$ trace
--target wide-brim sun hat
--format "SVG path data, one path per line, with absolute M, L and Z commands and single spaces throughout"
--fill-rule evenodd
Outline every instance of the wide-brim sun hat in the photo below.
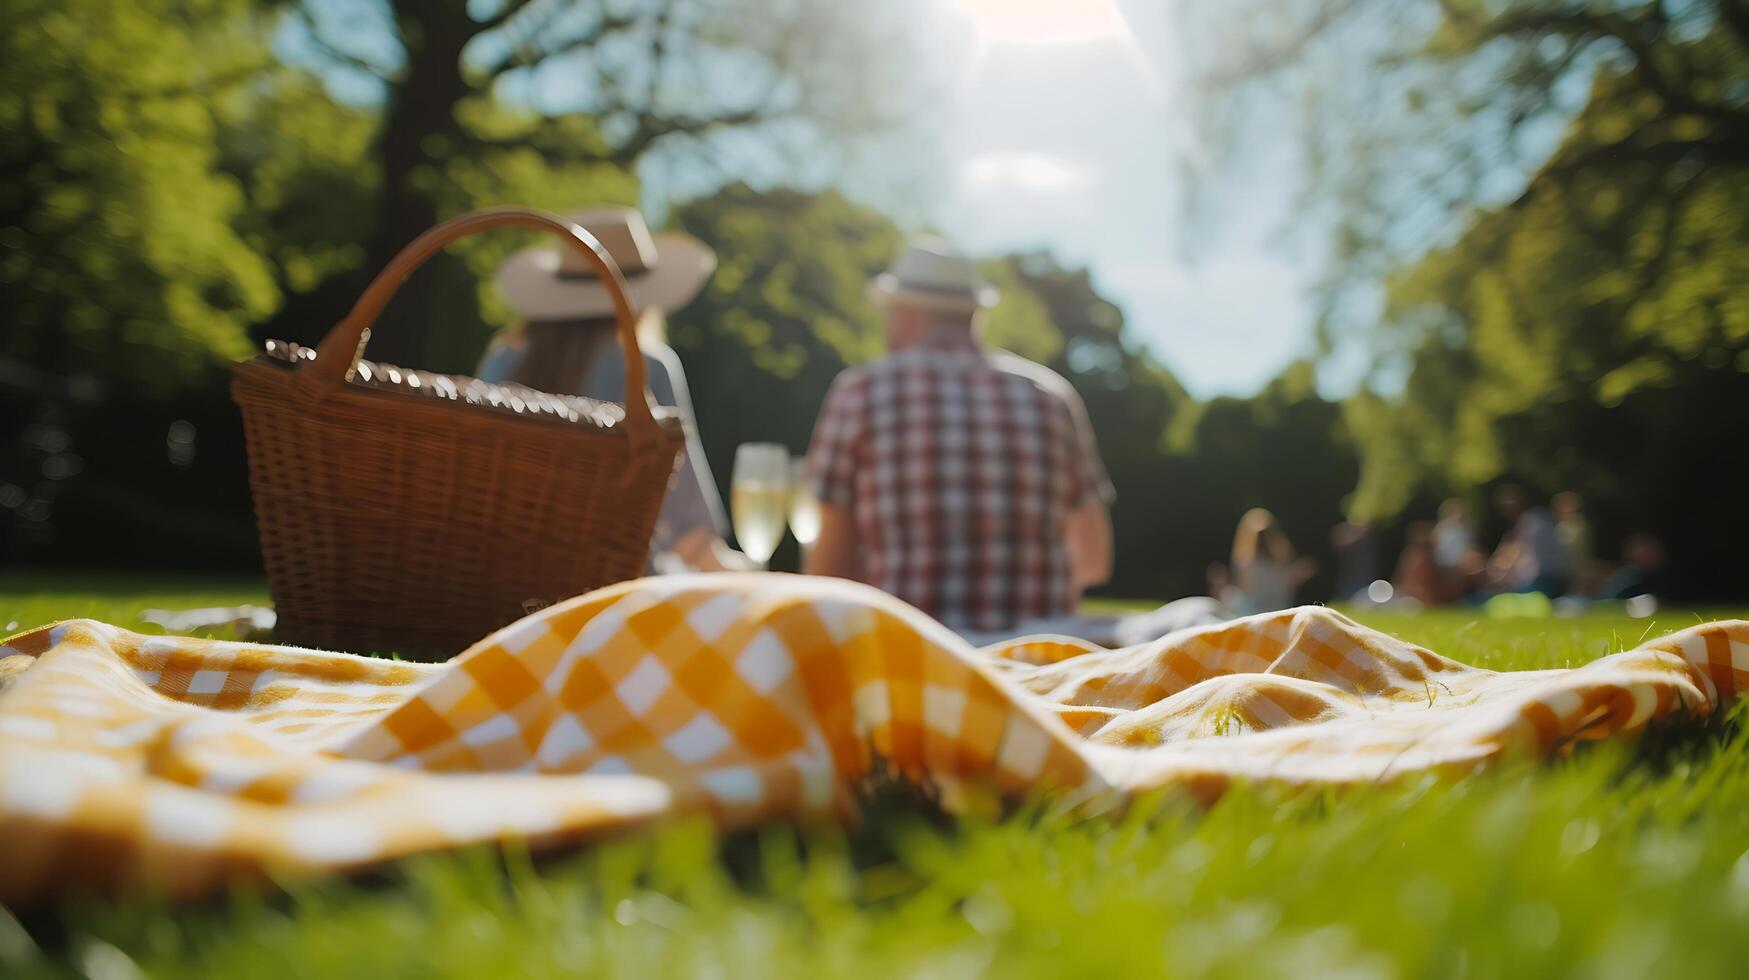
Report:
M 921 235 L 909 239 L 905 249 L 890 268 L 873 279 L 869 285 L 871 297 L 883 301 L 899 300 L 933 309 L 957 312 L 970 312 L 995 305 L 999 297 L 998 291 L 978 274 L 975 263 L 935 236 Z
M 716 267 L 716 254 L 700 240 L 682 232 L 651 232 L 637 209 L 616 207 L 588 210 L 565 215 L 566 220 L 594 234 L 621 269 L 627 282 L 629 299 L 636 309 L 678 310 L 696 296 Z M 613 301 L 600 279 L 575 250 L 541 246 L 519 250 L 500 264 L 495 281 L 507 302 L 524 321 L 579 319 L 613 315 Z

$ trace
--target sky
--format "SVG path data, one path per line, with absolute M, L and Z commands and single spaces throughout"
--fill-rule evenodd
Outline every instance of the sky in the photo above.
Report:
M 1197 156 L 1186 89 L 1174 67 L 1175 42 L 1165 3 L 1112 0 L 933 0 L 943 18 L 962 27 L 960 74 L 932 120 L 944 171 L 925 207 L 931 224 L 956 243 L 979 254 L 1045 246 L 1065 260 L 1091 268 L 1096 288 L 1124 308 L 1128 335 L 1150 349 L 1197 396 L 1252 393 L 1312 346 L 1312 309 L 1302 290 L 1311 269 L 1289 244 L 1297 188 L 1295 140 L 1289 131 L 1255 143 L 1238 170 L 1187 186 L 1186 168 Z M 1182 207 L 1186 192 L 1221 196 L 1199 202 L 1195 219 Z
M 1219 179 L 1188 182 L 1199 153 L 1168 0 L 908 0 L 935 64 L 918 71 L 942 75 L 937 92 L 909 126 L 877 143 L 865 166 L 850 169 L 835 181 L 853 196 L 888 211 L 913 228 L 935 230 L 976 255 L 1040 248 L 1091 271 L 1096 289 L 1124 309 L 1127 335 L 1150 350 L 1195 397 L 1251 394 L 1312 348 L 1312 310 L 1303 288 L 1316 264 L 1296 249 L 1297 140 L 1290 127 L 1249 121 L 1255 134 L 1238 163 L 1225 159 Z M 391 69 L 397 59 L 379 5 L 317 4 L 332 28 L 371 60 Z M 648 206 L 657 218 L 671 201 L 711 192 L 724 177 L 681 161 L 665 167 L 659 156 L 641 169 Z M 381 100 L 381 84 L 330 64 L 324 72 L 336 96 L 365 105 Z M 279 39 L 280 54 L 296 62 L 320 65 L 298 23 L 289 19 Z M 561 106 L 577 83 L 560 70 L 545 75 L 546 101 Z M 813 182 L 800 172 L 771 175 L 765 182 Z M 733 138 L 712 146 L 723 160 L 735 155 Z M 1194 216 L 1186 211 L 1187 195 L 1195 195 Z
M 1291 246 L 1299 185 L 1298 137 L 1289 125 L 1246 122 L 1250 136 L 1241 162 L 1223 161 L 1218 179 L 1190 181 L 1199 153 L 1190 104 L 1179 74 L 1170 0 L 892 0 L 917 19 L 910 29 L 924 41 L 909 55 L 926 91 L 909 123 L 862 146 L 861 161 L 825 179 L 915 230 L 931 230 L 976 256 L 1039 248 L 1091 271 L 1096 289 L 1124 309 L 1128 337 L 1150 350 L 1197 397 L 1252 394 L 1312 348 L 1312 307 L 1301 286 L 1315 266 Z M 685 155 L 667 161 L 659 153 L 641 165 L 648 208 L 712 191 L 720 176 L 700 174 Z M 810 176 L 790 167 L 755 183 L 810 182 Z M 733 139 L 712 144 L 720 162 L 734 155 Z M 1333 391 L 1358 378 L 1358 372 L 1336 370 Z M 1186 194 L 1196 196 L 1194 214 L 1186 214 Z M 757 175 L 764 164 L 739 168 Z

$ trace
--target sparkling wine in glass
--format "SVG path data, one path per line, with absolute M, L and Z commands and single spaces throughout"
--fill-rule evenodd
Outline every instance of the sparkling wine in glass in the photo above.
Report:
M 820 532 L 821 518 L 818 500 L 814 496 L 807 481 L 805 459 L 797 456 L 792 462 L 792 488 L 790 500 L 789 519 L 790 529 L 805 553 L 814 543 Z
M 731 515 L 736 537 L 744 553 L 762 569 L 766 568 L 783 535 L 788 518 L 791 475 L 790 457 L 786 448 L 775 443 L 746 443 L 737 448 L 731 483 Z

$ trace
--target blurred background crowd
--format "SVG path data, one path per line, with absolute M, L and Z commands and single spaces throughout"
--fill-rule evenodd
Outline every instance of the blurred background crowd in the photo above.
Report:
M 802 451 L 830 380 L 881 352 L 882 324 L 863 291 L 909 231 L 929 227 L 976 250 L 1003 300 L 989 315 L 987 339 L 1054 368 L 1081 392 L 1116 489 L 1114 596 L 1238 595 L 1242 606 L 1279 599 L 1456 602 L 1515 592 L 1714 601 L 1749 597 L 1749 2 L 1266 0 L 1157 4 L 1036 0 L 722 0 L 8 0 L 0 19 L 0 555 L 4 565 L 259 570 L 239 421 L 227 392 L 227 365 L 273 338 L 315 343 L 394 250 L 440 218 L 483 204 L 627 204 L 711 244 L 721 264 L 697 300 L 671 318 L 668 337 L 685 364 L 711 469 L 726 480 L 736 444 L 772 440 Z M 418 274 L 377 329 L 373 358 L 438 370 L 469 371 L 509 316 L 490 274 L 524 237 L 472 240 Z

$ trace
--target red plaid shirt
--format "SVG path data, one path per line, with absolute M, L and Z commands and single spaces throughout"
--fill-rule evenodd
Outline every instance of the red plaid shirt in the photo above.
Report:
M 965 331 L 937 335 L 871 364 L 846 370 L 834 381 L 817 422 L 808 457 L 809 483 L 821 502 L 848 509 L 854 520 L 859 578 L 916 606 L 951 627 L 976 630 L 1006 630 L 1027 619 L 1073 612 L 1079 597 L 1071 577 L 1064 536 L 1067 517 L 1077 507 L 1112 495 L 1081 401 L 1065 380 L 1043 367 L 1005 353 L 978 348 Z

